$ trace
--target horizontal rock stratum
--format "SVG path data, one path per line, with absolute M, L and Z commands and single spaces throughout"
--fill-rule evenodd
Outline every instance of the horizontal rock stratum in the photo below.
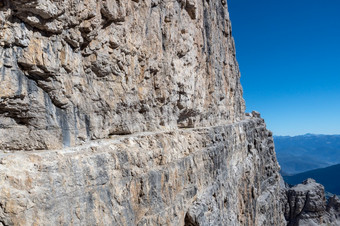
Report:
M 262 120 L 258 118 L 251 118 L 231 125 L 192 129 L 181 129 L 170 132 L 144 133 L 129 135 L 93 142 L 87 145 L 62 150 L 5 154 L 0 154 L 0 221 L 5 225 L 180 225 L 283 225 L 281 210 L 277 200 L 279 189 L 278 182 L 278 166 L 275 161 L 272 136 L 265 128 Z
M 188 225 L 286 225 L 280 201 L 279 168 L 275 155 L 272 133 L 268 131 L 258 113 L 244 114 L 245 108 L 226 0 L 188 0 L 167 1 L 157 0 L 81 0 L 5 0 L 0 3 L 0 177 L 0 225 Z

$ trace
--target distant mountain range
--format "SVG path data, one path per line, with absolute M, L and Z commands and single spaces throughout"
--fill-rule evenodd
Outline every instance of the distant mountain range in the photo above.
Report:
M 283 176 L 287 175 L 291 175 L 315 169 L 326 167 L 340 163 L 340 135 L 327 135 L 305 134 L 306 135 L 294 136 L 274 136 L 275 147 L 278 160 L 281 167 L 282 173 Z
M 325 190 L 331 193 L 338 195 L 340 195 L 340 164 L 320 169 L 309 171 L 291 176 L 283 176 L 284 180 L 289 184 L 294 185 L 300 183 L 308 178 L 312 178 L 316 180 L 317 182 L 322 184 L 325 188 Z

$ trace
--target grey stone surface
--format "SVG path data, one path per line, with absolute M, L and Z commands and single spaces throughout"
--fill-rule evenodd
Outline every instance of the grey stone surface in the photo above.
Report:
M 145 131 L 166 130 L 202 126 L 211 126 L 234 122 L 243 118 L 244 104 L 239 77 L 238 65 L 235 58 L 235 49 L 227 7 L 224 1 L 208 1 L 186 0 L 182 1 L 90 0 L 83 1 L 69 0 L 17 0 L 9 1 L 5 0 L 0 7 L 0 80 L 0 149 L 17 150 L 34 150 L 57 149 L 81 144 L 85 141 L 106 138 L 111 135 L 128 134 Z
M 205 128 L 181 129 L 170 132 L 152 132 L 121 136 L 116 136 L 111 139 L 90 142 L 82 146 L 53 151 L 0 153 L 0 222 L 5 225 L 182 225 L 285 225 L 278 198 L 280 192 L 278 166 L 275 158 L 271 133 L 266 130 L 262 119 L 248 117 L 246 120 L 228 125 Z
M 286 225 L 282 209 L 279 170 L 275 155 L 272 133 L 265 128 L 265 123 L 258 112 L 244 114 L 245 108 L 226 1 L 186 0 L 169 1 L 153 0 L 82 0 L 5 0 L 0 3 L 0 225 L 260 225 Z M 334 212 L 338 207 L 335 198 L 327 209 Z
M 340 203 L 339 199 L 335 196 L 326 201 L 324 187 L 320 184 L 316 183 L 314 179 L 307 179 L 306 181 L 291 188 L 286 187 L 283 192 L 283 199 L 282 201 L 284 214 L 286 219 L 289 226 L 298 226 L 327 225 L 333 225 L 335 226 L 340 225 L 340 208 Z

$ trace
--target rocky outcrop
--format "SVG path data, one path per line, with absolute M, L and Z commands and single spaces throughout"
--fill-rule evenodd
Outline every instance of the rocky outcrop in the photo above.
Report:
M 283 191 L 283 197 L 282 202 L 283 206 L 284 214 L 289 226 L 299 226 L 307 225 L 305 226 L 318 225 L 340 225 L 340 200 L 335 196 L 331 197 L 328 201 L 326 201 L 324 188 L 321 184 L 316 183 L 314 179 L 308 179 L 302 183 L 290 188 L 286 187 Z
M 262 225 L 286 225 L 280 204 L 279 167 L 276 160 L 272 135 L 258 113 L 245 114 L 239 73 L 226 1 L 184 0 L 170 1 L 148 0 L 88 0 L 84 1 L 68 0 L 5 0 L 0 3 L 0 74 L 0 225 Z
M 334 224 L 335 225 L 340 225 L 340 200 L 338 196 L 334 195 L 328 199 L 328 202 L 326 207 L 326 211 L 329 215 L 329 222 Z

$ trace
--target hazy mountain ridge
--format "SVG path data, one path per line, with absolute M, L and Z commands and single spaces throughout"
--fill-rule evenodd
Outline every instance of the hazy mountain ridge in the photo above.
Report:
M 340 195 L 340 180 L 337 178 L 340 178 L 340 164 L 339 164 L 328 167 L 314 170 L 313 170 L 298 174 L 291 176 L 284 176 L 284 180 L 289 184 L 293 185 L 298 184 L 307 179 L 307 178 L 311 178 L 315 179 L 318 183 L 320 183 L 324 186 L 326 191 L 331 193 L 333 194 Z
M 275 144 L 277 157 L 282 170 L 284 174 L 291 175 L 329 166 L 334 165 L 340 163 L 340 135 L 332 135 L 310 134 L 304 134 L 306 135 L 292 136 L 274 136 L 274 140 Z

